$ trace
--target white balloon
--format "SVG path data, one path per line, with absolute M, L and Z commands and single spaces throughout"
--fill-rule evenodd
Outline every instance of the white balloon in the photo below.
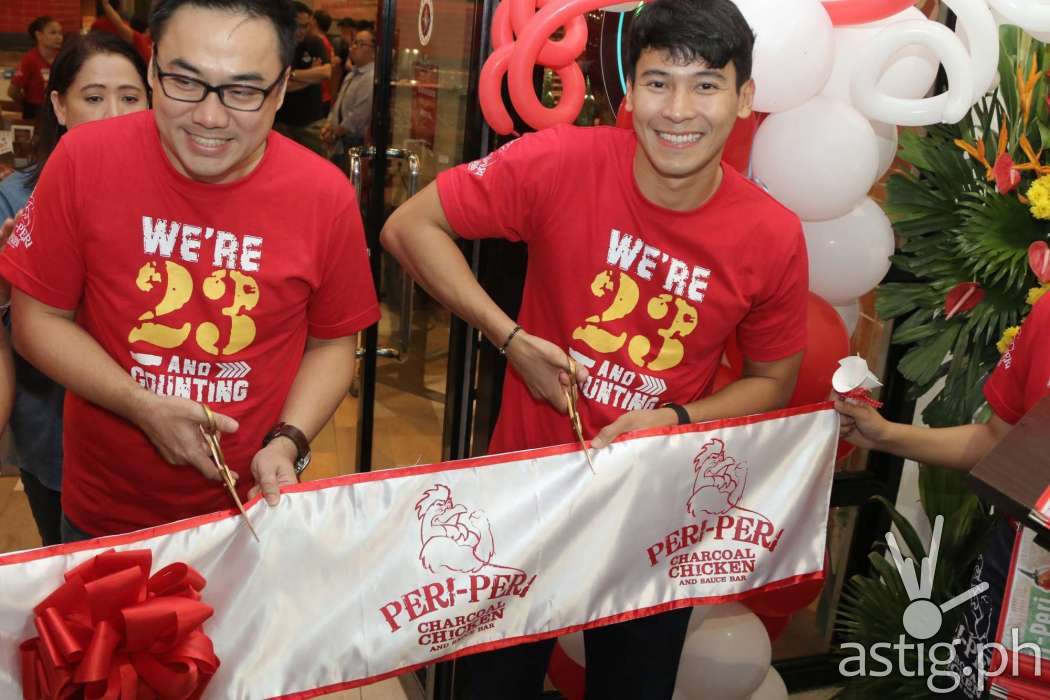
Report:
M 810 290 L 833 305 L 844 305 L 874 288 L 882 279 L 890 267 L 890 257 L 895 249 L 891 224 L 881 207 L 870 198 L 865 198 L 863 202 L 847 215 L 829 221 L 803 222 L 809 263 Z
M 957 15 L 957 29 L 965 33 L 966 41 L 965 46 L 972 59 L 974 87 L 974 101 L 988 92 L 998 77 L 999 39 L 997 23 L 985 0 L 944 0 L 945 4 Z
M 845 102 L 850 102 L 850 84 L 853 68 L 862 47 L 874 37 L 882 28 L 902 21 L 913 20 L 927 21 L 922 13 L 913 7 L 888 18 L 867 24 L 836 27 L 834 31 L 835 45 L 835 57 L 831 74 L 821 94 Z M 937 73 L 939 62 L 935 54 L 925 46 L 905 46 L 892 55 L 878 82 L 878 89 L 889 96 L 906 99 L 916 99 L 924 97 L 933 86 Z
M 639 3 L 637 0 L 634 2 L 626 2 L 602 7 L 601 10 L 607 12 L 616 12 L 620 13 L 633 11 L 639 7 Z
M 1050 42 L 1050 31 L 1041 31 L 1021 27 L 1024 31 L 1037 40 L 1045 43 Z M 997 25 L 1018 26 L 1000 13 L 994 7 L 990 7 L 991 11 Z M 964 32 L 959 32 L 961 38 L 965 39 Z M 1050 2 L 1043 1 L 1050 8 Z
M 877 140 L 879 159 L 877 179 L 881 179 L 890 168 L 897 155 L 898 149 L 898 131 L 895 125 L 878 122 L 871 122 Z
M 957 36 L 944 25 L 926 20 L 898 22 L 881 29 L 877 35 L 861 49 L 854 65 L 851 84 L 852 103 L 864 114 L 872 120 L 908 126 L 928 125 L 940 122 L 955 123 L 967 113 L 974 103 L 974 70 L 970 56 Z M 890 96 L 880 91 L 877 87 L 883 68 L 900 49 L 910 45 L 921 45 L 932 49 L 940 58 L 948 77 L 949 88 L 947 92 L 922 99 L 903 99 Z
M 762 684 L 752 695 L 750 700 L 787 700 L 788 696 L 787 687 L 777 671 L 771 667 L 765 679 Z
M 752 152 L 753 174 L 774 197 L 804 220 L 817 221 L 839 217 L 849 212 L 866 194 L 876 179 L 879 160 L 878 144 L 871 124 L 849 105 L 818 95 L 798 108 L 767 117 L 756 132 Z
M 781 112 L 798 106 L 820 92 L 830 75 L 834 54 L 833 28 L 829 17 L 818 0 L 733 0 L 755 33 L 752 67 L 752 75 L 756 85 L 754 108 L 761 112 Z
M 1006 18 L 1010 24 L 1023 28 L 1034 36 L 1036 32 L 1050 32 L 1050 4 L 1039 0 L 987 0 L 991 8 Z
M 559 637 L 558 642 L 567 656 L 580 666 L 585 666 L 585 650 L 583 632 L 575 632 L 570 634 Z
M 688 633 L 683 650 L 677 677 L 674 698 L 678 700 L 746 700 L 762 683 L 767 675 L 771 659 L 771 647 L 768 635 L 761 621 L 743 605 L 735 603 L 712 607 L 702 624 Z
M 838 313 L 843 320 L 846 326 L 848 334 L 852 336 L 859 321 L 860 309 L 858 300 L 844 305 L 833 305 L 834 310 Z

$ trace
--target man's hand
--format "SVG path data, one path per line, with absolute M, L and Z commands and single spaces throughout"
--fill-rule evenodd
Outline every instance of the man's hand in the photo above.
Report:
M 884 444 L 888 437 L 893 424 L 884 418 L 871 406 L 865 403 L 855 404 L 837 398 L 834 404 L 835 409 L 840 415 L 840 438 L 844 439 L 857 447 L 868 449 L 881 449 L 880 445 Z
M 567 353 L 546 340 L 529 334 L 523 330 L 516 334 L 507 349 L 507 359 L 522 378 L 533 397 L 547 401 L 558 411 L 563 414 L 567 412 L 567 404 L 564 389 L 570 386 L 569 359 Z M 585 367 L 577 366 L 576 382 L 581 385 L 589 375 Z
M 255 483 L 248 495 L 250 500 L 261 493 L 269 506 L 276 506 L 279 502 L 281 486 L 298 483 L 294 466 L 298 453 L 294 443 L 284 437 L 277 437 L 259 451 L 252 460 L 251 469 Z
M 164 460 L 173 465 L 192 465 L 208 479 L 217 480 L 221 478 L 206 442 L 200 431 L 201 427 L 208 428 L 207 417 L 201 405 L 188 399 L 158 395 L 143 390 L 142 405 L 136 413 L 138 425 L 158 451 Z M 219 413 L 213 413 L 216 426 L 220 433 L 233 433 L 239 428 L 237 421 L 230 417 Z
M 22 210 L 20 210 L 16 213 L 15 218 L 6 218 L 0 226 L 0 248 L 3 248 L 7 244 L 8 240 L 13 232 L 15 220 L 22 215 Z
M 600 449 L 608 445 L 620 435 L 624 433 L 651 428 L 668 426 L 677 424 L 678 418 L 674 410 L 667 408 L 636 410 L 626 412 L 601 430 L 591 442 L 591 446 L 595 449 Z
M 332 127 L 327 121 L 321 126 L 320 137 L 323 143 L 330 145 L 333 143 L 335 138 Z

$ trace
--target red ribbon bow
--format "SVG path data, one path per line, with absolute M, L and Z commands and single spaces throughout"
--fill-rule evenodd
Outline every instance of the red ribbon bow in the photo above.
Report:
M 34 623 L 39 635 L 20 644 L 23 696 L 25 700 L 57 700 L 81 695 L 87 700 L 187 700 L 199 698 L 220 664 L 209 638 L 200 627 L 213 613 L 213 609 L 199 600 L 206 581 L 196 570 L 184 563 L 171 564 L 150 577 L 152 554 L 149 550 L 116 551 L 109 550 L 65 573 L 65 582 L 34 609 Z
M 852 399 L 869 405 L 875 408 L 881 408 L 883 403 L 871 397 L 869 390 L 861 387 L 858 387 L 844 394 L 840 394 L 843 399 Z

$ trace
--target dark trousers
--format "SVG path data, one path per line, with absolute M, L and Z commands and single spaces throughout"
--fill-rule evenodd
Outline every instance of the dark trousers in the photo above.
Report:
M 59 544 L 61 540 L 60 528 L 61 512 L 61 492 L 52 490 L 44 485 L 33 474 L 21 469 L 21 478 L 34 520 L 44 546 Z
M 627 698 L 634 700 L 670 700 L 673 694 L 679 660 L 687 631 L 691 609 L 687 608 L 585 631 L 586 673 L 586 700 L 609 700 Z M 544 677 L 556 639 L 551 639 L 466 657 L 456 662 L 455 682 L 457 700 L 535 700 L 542 692 Z
M 81 530 L 74 524 L 62 513 L 61 520 L 61 539 L 62 543 L 72 543 L 92 539 L 92 535 Z

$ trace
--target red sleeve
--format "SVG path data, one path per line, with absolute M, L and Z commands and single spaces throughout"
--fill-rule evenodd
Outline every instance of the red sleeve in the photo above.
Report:
M 329 339 L 348 336 L 377 322 L 380 314 L 368 257 L 360 214 L 356 201 L 351 196 L 351 201 L 337 216 L 328 243 L 321 283 L 310 299 L 308 310 L 308 334 L 314 338 Z
M 1034 306 L 1007 352 L 1003 354 L 994 371 L 984 385 L 983 392 L 990 406 L 997 416 L 1007 423 L 1014 424 L 1026 413 L 1025 398 L 1025 388 L 1041 333 L 1050 326 L 1050 306 L 1044 298 Z
M 807 341 L 808 279 L 808 263 L 802 227 L 797 218 L 792 217 L 795 230 L 788 239 L 783 256 L 764 255 L 772 263 L 763 277 L 768 283 L 738 327 L 737 335 L 740 348 L 747 358 L 760 362 L 770 362 L 788 357 L 804 349 Z
M 539 228 L 544 202 L 550 201 L 553 190 L 559 179 L 561 149 L 560 128 L 552 128 L 522 136 L 481 159 L 443 172 L 437 178 L 438 193 L 444 213 L 457 236 L 470 239 L 500 237 L 515 241 L 531 241 Z
M 77 309 L 81 298 L 84 278 L 84 264 L 78 232 L 76 189 L 77 182 L 73 161 L 62 140 L 50 157 L 6 247 L 0 257 L 0 274 L 19 290 L 49 306 L 67 310 Z
M 23 56 L 10 82 L 21 89 L 24 89 L 27 83 L 28 77 L 33 71 L 33 67 L 30 53 L 23 54 Z

